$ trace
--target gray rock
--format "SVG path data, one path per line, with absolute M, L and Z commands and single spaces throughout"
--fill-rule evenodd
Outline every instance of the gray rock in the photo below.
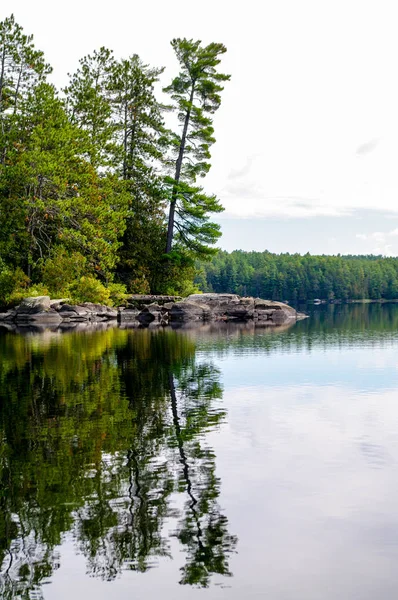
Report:
M 99 317 L 100 316 L 106 319 L 116 319 L 118 314 L 117 309 L 108 306 L 92 303 L 86 302 L 81 305 L 84 309 L 93 314 Z
M 144 308 L 144 306 L 156 303 L 161 306 L 167 303 L 174 303 L 183 299 L 179 296 L 152 295 L 133 295 L 127 298 L 127 308 Z
M 212 305 L 217 305 L 221 302 L 225 302 L 238 301 L 240 300 L 240 296 L 233 294 L 202 293 L 204 294 L 192 294 L 187 297 L 184 301 L 192 302 L 196 302 L 203 305 L 206 304 Z
M 5 322 L 13 322 L 16 315 L 16 311 L 14 310 L 8 310 L 8 311 L 4 313 L 0 313 L 0 321 Z
M 37 297 L 32 297 L 24 298 L 21 303 L 17 308 L 17 315 L 41 313 L 51 311 L 51 301 L 49 296 L 39 296 Z
M 297 318 L 297 313 L 293 308 L 286 304 L 257 298 L 247 297 L 243 298 L 235 294 L 219 294 L 210 293 L 206 294 L 195 294 L 190 296 L 182 303 L 178 303 L 172 308 L 171 312 L 173 315 L 172 320 L 178 320 L 173 316 L 179 312 L 177 307 L 185 303 L 202 306 L 203 310 L 207 313 L 203 320 L 212 320 L 227 321 L 232 320 L 245 322 L 251 320 L 265 322 L 280 325 L 291 319 L 292 320 Z M 189 320 L 189 315 L 192 311 L 194 321 L 198 319 L 198 314 L 188 307 L 183 320 Z
M 96 320 L 107 321 L 113 320 L 117 319 L 118 315 L 117 309 L 112 307 L 101 305 L 89 303 L 85 303 L 81 306 L 83 306 L 91 311 L 94 316 L 95 314 Z
M 144 307 L 137 317 L 138 321 L 144 324 L 151 323 L 155 322 L 161 324 L 167 324 L 168 320 L 168 310 L 156 303 L 154 303 Z
M 175 303 L 171 309 L 169 315 L 170 322 L 202 321 L 208 320 L 212 318 L 211 312 L 208 306 L 202 305 L 196 302 L 191 302 L 187 300 L 181 302 Z
M 163 308 L 168 311 L 170 311 L 174 304 L 174 302 L 168 302 L 164 304 L 163 303 Z
M 64 303 L 65 304 L 69 302 L 69 299 L 65 298 L 63 299 L 51 299 L 50 303 L 50 307 L 55 310 L 58 311 Z
M 81 317 L 87 317 L 91 311 L 84 307 L 79 305 L 72 305 L 65 303 L 60 307 L 59 311 L 58 311 L 62 318 L 69 318 L 73 317 L 73 315 Z

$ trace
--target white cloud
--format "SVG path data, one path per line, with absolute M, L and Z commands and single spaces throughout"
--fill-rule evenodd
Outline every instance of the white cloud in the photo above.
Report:
M 373 254 L 381 254 L 387 256 L 396 255 L 398 250 L 392 243 L 388 243 L 388 239 L 389 240 L 393 241 L 394 238 L 398 236 L 398 228 L 390 231 L 384 232 L 377 231 L 365 234 L 365 233 L 356 234 L 355 238 L 365 242 L 376 242 L 378 246 L 370 248 Z
M 365 241 L 374 241 L 380 243 L 386 243 L 388 237 L 389 238 L 398 236 L 398 228 L 391 231 L 383 232 L 377 231 L 365 234 L 365 233 L 356 234 L 355 238 Z M 391 244 L 385 247 L 391 248 Z M 378 247 L 377 250 L 381 250 Z
M 114 49 L 116 56 L 128 56 L 137 51 L 147 63 L 166 66 L 164 82 L 168 82 L 178 69 L 168 40 L 177 35 L 209 41 L 223 41 L 229 49 L 222 62 L 223 70 L 232 74 L 231 82 L 226 85 L 221 108 L 215 116 L 216 145 L 212 149 L 212 169 L 204 182 L 208 191 L 217 193 L 226 209 L 225 216 L 258 218 L 271 216 L 302 217 L 349 215 L 360 209 L 374 209 L 398 214 L 398 87 L 394 78 L 398 49 L 395 3 L 381 2 L 375 11 L 373 3 L 335 1 L 332 11 L 316 0 L 287 0 L 283 2 L 248 0 L 243 11 L 238 3 L 204 0 L 194 19 L 186 19 L 186 2 L 175 0 L 171 5 L 160 0 L 140 4 L 119 3 L 119 9 L 111 10 L 103 0 L 82 2 L 70 0 L 62 12 L 50 0 L 18 0 L 12 10 L 28 33 L 34 33 L 36 42 L 54 68 L 54 82 L 65 85 L 67 72 L 74 71 L 80 57 L 103 45 Z M 6 2 L 0 6 L 0 19 L 8 16 L 10 9 Z M 136 27 L 131 38 L 131 22 L 150 23 L 150 27 Z
M 374 151 L 378 145 L 379 141 L 376 137 L 357 147 L 356 154 L 359 155 L 369 154 L 369 153 Z

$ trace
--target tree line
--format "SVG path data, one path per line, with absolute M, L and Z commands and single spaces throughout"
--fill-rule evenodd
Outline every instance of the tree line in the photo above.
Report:
M 200 288 L 205 292 L 232 293 L 295 302 L 317 299 L 333 300 L 364 299 L 398 299 L 398 259 L 379 256 L 339 256 L 286 254 L 275 254 L 267 251 L 261 252 L 247 252 L 238 250 L 230 253 L 221 250 L 209 263 L 202 263 L 196 281 Z
M 205 193 L 199 182 L 210 169 L 210 148 L 215 141 L 212 116 L 220 108 L 222 87 L 229 77 L 218 70 L 225 46 L 219 43 L 204 45 L 199 41 L 178 38 L 171 41 L 179 69 L 159 97 L 160 77 L 165 69 L 146 65 L 137 54 L 117 60 L 111 50 L 103 47 L 84 57 L 64 89 L 58 90 L 48 81 L 52 70 L 42 53 L 12 15 L 0 23 L 0 303 L 10 303 L 21 295 L 44 293 L 101 301 L 114 301 L 125 292 L 188 293 L 192 287 L 195 260 L 214 254 L 213 245 L 220 235 L 219 226 L 210 220 L 211 214 L 223 210 L 215 195 Z M 166 127 L 166 115 L 167 123 L 175 121 L 175 128 Z

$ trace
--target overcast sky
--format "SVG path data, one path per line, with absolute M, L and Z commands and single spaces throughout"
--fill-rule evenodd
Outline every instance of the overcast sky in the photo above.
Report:
M 176 36 L 222 42 L 229 48 L 222 64 L 223 71 L 233 75 L 223 94 L 223 102 L 215 120 L 216 144 L 213 148 L 212 170 L 205 181 L 205 188 L 219 196 L 226 210 L 219 219 L 224 232 L 220 247 L 278 251 L 324 253 L 378 253 L 398 255 L 398 5 L 395 1 L 337 0 L 250 0 L 235 2 L 220 0 L 189 2 L 181 0 L 114 1 L 70 0 L 62 3 L 46 0 L 14 0 L 0 3 L 0 19 L 6 18 L 12 11 L 27 33 L 33 33 L 37 47 L 43 50 L 54 69 L 54 81 L 58 86 L 67 83 L 67 73 L 75 70 L 80 57 L 103 45 L 113 49 L 117 57 L 138 53 L 149 64 L 166 67 L 165 83 L 176 73 L 177 65 L 168 41 Z

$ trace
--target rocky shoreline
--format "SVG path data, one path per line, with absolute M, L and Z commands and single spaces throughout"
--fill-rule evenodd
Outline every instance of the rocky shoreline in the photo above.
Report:
M 210 293 L 191 295 L 184 299 L 176 296 L 145 296 L 133 295 L 127 299 L 126 306 L 115 308 L 87 302 L 73 306 L 67 299 L 51 299 L 47 296 L 26 298 L 15 308 L 0 314 L 0 322 L 22 326 L 57 326 L 82 323 L 102 323 L 117 321 L 122 325 L 137 326 L 180 324 L 195 322 L 197 323 L 214 321 L 229 322 L 254 322 L 262 325 L 277 326 L 296 321 L 305 317 L 288 305 L 278 302 L 250 297 L 246 298 L 233 294 L 217 294 Z

